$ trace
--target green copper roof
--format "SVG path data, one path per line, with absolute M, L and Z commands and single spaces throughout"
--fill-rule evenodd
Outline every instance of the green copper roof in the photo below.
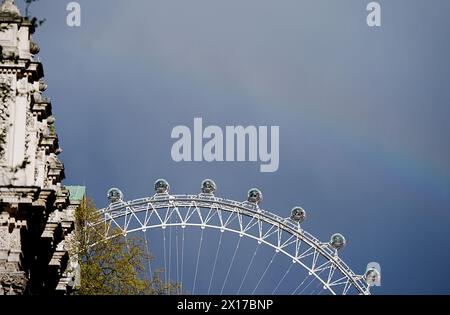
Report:
M 64 186 L 69 190 L 70 194 L 70 197 L 68 198 L 72 201 L 82 201 L 85 196 L 86 192 L 86 187 L 84 186 Z

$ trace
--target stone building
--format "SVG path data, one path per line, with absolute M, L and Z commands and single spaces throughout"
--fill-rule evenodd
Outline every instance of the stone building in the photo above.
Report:
M 0 9 L 0 241 L 0 294 L 45 294 L 66 293 L 71 291 L 75 282 L 76 260 L 69 258 L 67 238 L 74 229 L 74 212 L 79 200 L 69 199 L 69 190 L 60 183 L 64 178 L 64 166 L 58 158 L 60 152 L 51 103 L 43 94 L 47 87 L 43 80 L 44 74 L 42 65 L 34 56 L 39 53 L 39 47 L 32 39 L 34 27 L 27 18 L 22 17 L 13 0 L 3 0 Z

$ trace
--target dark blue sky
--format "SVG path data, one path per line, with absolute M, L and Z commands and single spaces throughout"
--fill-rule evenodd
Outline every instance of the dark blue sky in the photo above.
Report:
M 302 205 L 310 213 L 304 228 L 325 241 L 336 230 L 346 235 L 349 242 L 342 256 L 355 271 L 363 272 L 368 261 L 378 261 L 383 268 L 382 286 L 373 291 L 380 294 L 450 294 L 450 246 L 450 123 L 450 45 L 448 41 L 450 2 L 446 0 L 421 1 L 411 0 L 382 1 L 382 28 L 370 29 L 366 23 L 366 1 L 296 0 L 159 1 L 139 0 L 82 0 L 82 27 L 73 29 L 66 25 L 66 0 L 41 0 L 31 12 L 48 19 L 34 37 L 41 47 L 40 59 L 43 63 L 62 147 L 67 177 L 66 184 L 84 184 L 99 206 L 106 206 L 105 192 L 114 185 L 122 188 L 128 200 L 153 194 L 153 180 L 162 177 L 169 179 L 174 193 L 197 193 L 202 178 L 214 178 L 219 186 L 218 195 L 242 201 L 250 187 L 257 186 L 264 192 L 263 208 L 285 216 L 294 205 Z M 259 163 L 174 163 L 170 156 L 172 128 L 178 125 L 192 126 L 194 117 L 202 117 L 205 125 L 280 125 L 280 169 L 275 173 L 259 173 Z

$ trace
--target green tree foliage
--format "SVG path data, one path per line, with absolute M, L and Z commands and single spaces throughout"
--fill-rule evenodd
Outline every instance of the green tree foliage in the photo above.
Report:
M 178 292 L 179 286 L 175 284 L 166 284 L 160 279 L 161 270 L 154 273 L 151 281 L 146 275 L 146 267 L 152 258 L 146 254 L 145 244 L 140 237 L 125 237 L 117 230 L 103 223 L 95 224 L 100 221 L 100 215 L 92 201 L 88 198 L 79 208 L 76 213 L 76 223 L 77 227 L 71 253 L 77 255 L 81 269 L 81 284 L 76 293 L 82 295 L 149 295 L 174 294 Z

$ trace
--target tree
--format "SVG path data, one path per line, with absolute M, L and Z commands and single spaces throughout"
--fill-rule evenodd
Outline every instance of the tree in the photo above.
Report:
M 76 227 L 75 234 L 70 250 L 78 259 L 81 270 L 81 285 L 75 294 L 86 295 L 150 295 L 173 294 L 178 292 L 179 286 L 172 283 L 165 283 L 160 279 L 161 270 L 154 273 L 151 281 L 145 274 L 145 266 L 153 258 L 146 254 L 145 245 L 141 238 L 137 237 L 124 238 L 118 229 L 109 228 L 103 223 L 96 224 L 100 220 L 100 215 L 91 199 L 86 199 L 76 211 Z

